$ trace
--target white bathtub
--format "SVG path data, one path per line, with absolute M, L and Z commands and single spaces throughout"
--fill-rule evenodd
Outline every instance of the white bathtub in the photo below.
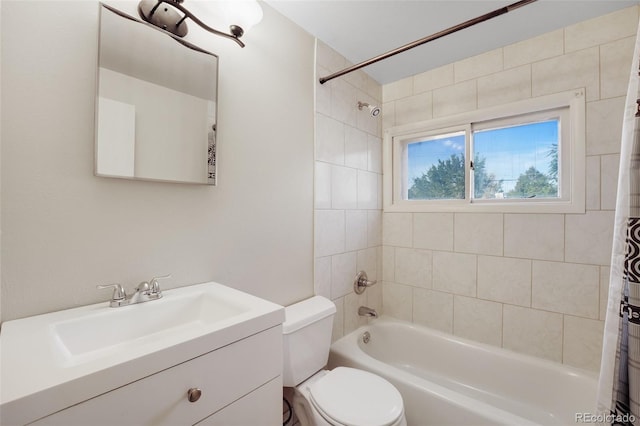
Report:
M 412 324 L 382 317 L 335 342 L 331 348 L 329 367 L 348 366 L 370 371 L 384 377 L 396 386 L 402 394 L 409 426 L 445 425 L 576 425 L 576 413 L 595 413 L 597 378 L 595 374 L 506 350 L 474 342 Z M 370 333 L 370 341 L 365 345 L 362 338 L 365 331 Z

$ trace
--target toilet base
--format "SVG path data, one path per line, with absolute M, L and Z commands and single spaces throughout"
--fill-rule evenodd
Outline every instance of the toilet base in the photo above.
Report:
M 301 426 L 334 426 L 329 422 L 311 405 L 309 387 L 310 386 L 325 375 L 327 374 L 327 370 L 322 370 L 294 388 L 294 395 L 292 403 L 294 412 Z

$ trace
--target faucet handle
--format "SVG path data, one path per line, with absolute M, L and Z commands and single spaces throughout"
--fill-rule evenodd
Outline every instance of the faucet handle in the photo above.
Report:
M 375 280 L 369 280 L 365 271 L 359 271 L 355 278 L 354 283 L 354 292 L 357 294 L 362 294 L 366 288 L 372 286 L 378 282 Z
M 150 293 L 153 294 L 161 294 L 160 286 L 159 285 L 158 280 L 171 278 L 172 274 L 167 274 L 167 275 L 155 277 L 152 278 L 149 283 L 150 287 Z
M 113 290 L 112 301 L 121 301 L 126 299 L 126 293 L 122 285 L 118 284 L 109 284 L 107 285 L 97 285 L 96 287 L 99 289 L 104 289 L 113 287 Z

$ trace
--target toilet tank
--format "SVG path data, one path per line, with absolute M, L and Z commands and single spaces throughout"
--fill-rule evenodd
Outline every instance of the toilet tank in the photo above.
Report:
M 283 385 L 287 387 L 294 387 L 325 367 L 327 363 L 331 342 L 333 318 L 336 311 L 334 303 L 321 296 L 315 296 L 285 308 L 285 321 L 283 325 Z

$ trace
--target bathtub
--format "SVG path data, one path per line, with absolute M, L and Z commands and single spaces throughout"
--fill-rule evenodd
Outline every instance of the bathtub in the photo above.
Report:
M 576 425 L 577 415 L 595 413 L 597 378 L 596 374 L 499 348 L 474 342 L 402 321 L 382 317 L 332 343 L 328 367 L 348 366 L 370 371 L 384 377 L 397 387 L 403 397 L 408 426 L 448 425 Z M 369 332 L 369 343 L 363 343 L 364 332 Z

